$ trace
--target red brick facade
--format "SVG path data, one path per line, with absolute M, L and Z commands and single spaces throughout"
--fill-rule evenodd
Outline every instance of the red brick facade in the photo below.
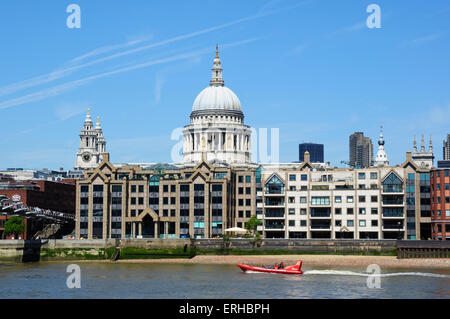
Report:
M 436 169 L 431 172 L 431 212 L 432 234 L 432 239 L 437 240 L 450 240 L 450 169 Z
M 40 180 L 25 181 L 1 180 L 0 195 L 4 195 L 13 200 L 14 196 L 16 201 L 20 202 L 29 207 L 38 207 L 42 209 L 46 209 L 59 212 L 75 214 L 75 180 L 65 180 L 62 182 L 56 182 Z M 4 224 L 11 216 L 0 215 L 0 234 L 3 234 L 4 228 Z M 27 239 L 27 231 L 19 237 L 23 239 Z M 26 227 L 28 230 L 29 226 L 25 218 Z M 9 239 L 13 236 L 8 236 L 7 239 Z

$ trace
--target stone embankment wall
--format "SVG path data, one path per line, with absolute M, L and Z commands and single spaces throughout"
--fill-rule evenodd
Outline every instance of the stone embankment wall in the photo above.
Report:
M 367 254 L 395 254 L 396 246 L 396 240 L 315 240 L 293 239 L 263 239 L 258 242 L 251 239 L 232 239 L 228 240 L 218 239 L 112 239 L 108 240 L 44 240 L 40 241 L 0 240 L 0 261 L 10 261 L 21 262 L 54 260 L 109 259 L 114 255 L 115 249 L 120 248 L 120 259 L 171 258 L 188 258 L 200 254 L 297 254 Z

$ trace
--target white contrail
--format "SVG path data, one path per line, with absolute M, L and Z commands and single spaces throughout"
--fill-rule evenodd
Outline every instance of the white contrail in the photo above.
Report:
M 79 65 L 71 66 L 29 79 L 8 85 L 0 88 L 0 96 L 8 95 L 21 90 L 51 82 L 69 75 L 75 71 L 93 65 L 113 59 L 161 46 L 178 41 L 187 39 L 215 31 L 245 22 L 271 15 L 284 11 L 289 10 L 304 4 L 309 3 L 309 1 L 305 1 L 292 6 L 266 12 L 257 13 L 257 14 L 219 25 L 202 30 L 175 37 L 165 40 L 117 53 Z M 78 62 L 86 58 L 100 54 L 109 52 L 118 48 L 124 48 L 145 41 L 133 41 L 123 44 L 96 49 L 86 54 L 73 59 L 67 63 L 72 65 L 74 62 Z
M 46 89 L 0 103 L 0 109 L 4 109 L 24 104 L 26 103 L 38 101 L 43 99 L 61 94 L 71 89 L 84 85 L 90 81 L 125 72 L 170 62 L 187 59 L 211 52 L 211 48 L 209 47 L 203 49 L 194 51 L 165 58 L 153 60 L 123 68 L 90 76 L 82 79 L 72 81 Z M 222 48 L 231 47 L 241 45 L 262 39 L 263 37 L 253 38 L 222 45 Z

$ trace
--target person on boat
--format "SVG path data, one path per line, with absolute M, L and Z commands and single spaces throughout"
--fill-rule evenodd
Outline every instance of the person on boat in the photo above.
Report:
M 284 265 L 282 261 L 279 266 L 279 269 L 284 269 Z

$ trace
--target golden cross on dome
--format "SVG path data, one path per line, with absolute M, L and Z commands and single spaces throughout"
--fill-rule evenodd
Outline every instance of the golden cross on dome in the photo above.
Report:
M 216 44 L 216 58 L 219 58 L 218 53 L 218 44 Z

